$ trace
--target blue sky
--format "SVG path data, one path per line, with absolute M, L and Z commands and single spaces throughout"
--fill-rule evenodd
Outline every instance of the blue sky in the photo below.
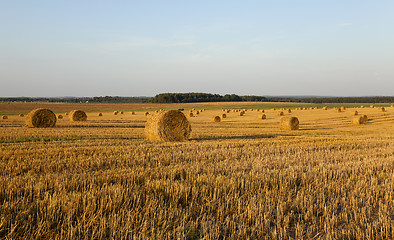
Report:
M 337 96 L 394 95 L 394 2 L 389 0 L 375 1 L 352 0 L 312 1 L 159 1 L 88 1 L 0 0 L 0 96 L 104 96 L 108 95 L 131 96 L 151 96 L 165 92 L 204 92 L 224 94 L 229 93 L 244 95 L 316 95 Z

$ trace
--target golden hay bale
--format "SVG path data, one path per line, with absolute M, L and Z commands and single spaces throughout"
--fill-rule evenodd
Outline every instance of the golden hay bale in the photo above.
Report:
M 280 113 L 279 111 L 277 115 L 279 116 L 283 116 L 284 114 L 282 111 Z
M 181 111 L 173 110 L 165 111 L 149 116 L 145 126 L 145 132 L 146 138 L 150 141 L 162 142 L 165 141 L 183 141 L 188 139 L 190 135 L 191 131 L 191 126 L 189 122 L 185 116 Z
M 328 110 L 328 108 L 329 107 L 325 106 L 321 109 L 326 110 Z
M 198 111 L 196 111 L 196 115 L 199 115 L 201 113 Z
M 366 115 L 361 116 L 363 117 L 363 121 L 364 123 L 368 121 L 368 116 Z
M 19 117 L 24 117 L 24 114 L 19 114 Z
M 132 110 L 131 115 L 135 115 L 135 112 L 133 111 Z
M 99 113 L 98 116 L 103 116 L 103 114 L 101 113 Z
M 374 105 L 370 105 L 370 108 L 374 108 L 375 106 Z
M 319 107 L 315 107 L 315 109 L 319 109 Z
M 394 108 L 394 105 L 389 106 L 393 108 Z
M 116 111 L 115 111 L 114 110 L 113 115 L 116 115 L 120 112 Z
M 226 118 L 228 116 L 226 114 L 222 114 L 222 118 Z
M 259 114 L 258 119 L 266 119 L 266 115 L 264 114 L 260 115 Z
M 7 115 L 3 115 L 2 118 L 4 120 L 8 119 L 8 116 Z
M 33 110 L 27 115 L 26 119 L 26 123 L 27 127 L 39 128 L 43 128 L 54 127 L 57 121 L 56 116 L 50 109 L 39 108 Z
M 287 112 L 290 113 L 292 112 L 291 109 L 288 109 Z
M 194 117 L 194 115 L 191 111 L 189 114 L 189 117 Z
M 123 110 L 122 112 L 121 110 L 120 114 L 124 114 Z
M 357 114 L 358 116 L 358 111 L 354 111 L 352 115 L 356 116 Z
M 68 116 L 69 114 L 69 112 L 66 112 L 65 115 Z
M 346 107 L 342 106 L 341 107 L 340 109 L 342 110 L 346 110 Z
M 59 119 L 63 119 L 63 116 L 62 115 L 58 115 L 57 118 Z
M 149 112 L 145 112 L 144 115 L 147 116 L 149 115 Z
M 263 113 L 266 111 L 263 109 L 260 111 Z
M 213 118 L 213 122 L 220 122 L 221 120 L 220 116 L 216 116 Z
M 230 113 L 230 110 L 227 110 L 226 113 Z
M 242 112 L 239 112 L 239 116 L 244 116 L 245 112 L 244 111 L 240 111 Z
M 361 116 L 356 116 L 358 117 L 355 117 L 352 119 L 352 123 L 355 124 L 363 124 L 365 122 L 363 117 Z
M 384 112 L 386 111 L 384 107 L 380 107 L 379 110 L 379 111 Z
M 72 121 L 85 121 L 87 120 L 87 116 L 85 112 L 81 110 L 74 110 L 70 112 L 69 116 L 69 120 Z
M 361 105 L 360 108 L 364 108 L 364 105 Z
M 341 108 L 335 108 L 335 111 L 338 112 L 342 112 Z
M 299 121 L 297 117 L 282 117 L 280 123 L 280 129 L 283 130 L 298 130 L 299 128 Z

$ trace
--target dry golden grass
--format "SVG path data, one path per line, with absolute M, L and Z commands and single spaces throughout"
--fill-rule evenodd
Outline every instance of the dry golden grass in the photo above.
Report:
M 291 115 L 300 119 L 300 131 L 286 132 L 278 129 L 280 118 L 271 107 L 264 109 L 267 119 L 262 121 L 257 118 L 262 112 L 250 111 L 242 117 L 232 110 L 220 124 L 212 123 L 212 116 L 224 114 L 221 109 L 203 111 L 198 118 L 189 118 L 193 130 L 187 142 L 169 142 L 151 143 L 145 140 L 144 127 L 147 119 L 144 114 L 146 108 L 142 107 L 135 114 L 113 115 L 111 110 L 87 109 L 88 120 L 84 122 L 71 122 L 59 118 L 55 128 L 25 128 L 17 110 L 15 114 L 3 113 L 10 117 L 0 122 L 0 239 L 235 239 L 394 239 L 394 111 L 381 112 L 371 108 L 357 109 L 359 116 L 369 115 L 369 122 L 361 125 L 351 125 L 353 108 L 348 108 L 349 113 L 320 110 L 293 110 Z M 80 108 L 77 104 L 59 112 Z M 99 111 L 103 113 L 102 117 L 97 116 Z

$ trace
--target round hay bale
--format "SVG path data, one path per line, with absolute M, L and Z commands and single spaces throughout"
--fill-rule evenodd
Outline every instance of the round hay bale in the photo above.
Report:
M 328 108 L 329 107 L 325 106 L 321 109 L 326 110 L 328 110 Z
M 230 110 L 227 110 L 226 113 L 230 113 Z
M 101 113 L 99 113 L 98 116 L 103 116 L 103 114 Z
M 370 105 L 370 108 L 374 108 L 375 106 L 374 105 Z
M 355 124 L 363 124 L 364 122 L 364 118 L 362 116 L 358 116 L 356 118 L 355 116 L 352 120 L 352 123 Z
M 263 113 L 266 111 L 263 109 L 260 111 Z
M 145 112 L 144 115 L 147 116 L 149 115 L 149 112 Z
M 63 119 L 63 116 L 59 114 L 57 117 L 59 119 Z
M 379 110 L 379 111 L 384 112 L 386 111 L 384 107 L 380 107 Z
M 278 115 L 279 116 L 283 116 L 284 114 L 282 111 L 278 112 L 277 116 Z
M 135 112 L 133 111 L 132 110 L 131 115 L 135 115 Z
M 341 111 L 346 110 L 346 107 L 342 106 L 341 107 L 340 109 L 343 110 Z
M 121 110 L 120 114 L 124 114 L 123 110 L 122 112 Z
M 68 116 L 69 114 L 69 112 L 67 112 L 66 111 L 65 116 Z
M 69 116 L 69 120 L 72 121 L 85 121 L 87 120 L 87 116 L 85 112 L 81 110 L 74 110 L 70 112 Z
M 3 115 L 1 118 L 4 120 L 8 119 L 8 116 L 7 115 Z
M 335 111 L 337 112 L 341 112 L 343 111 L 339 108 L 335 108 Z
M 193 112 L 190 112 L 189 115 L 189 117 L 194 117 L 194 116 Z
M 201 113 L 198 111 L 196 111 L 196 115 L 199 115 Z
M 27 116 L 26 119 L 26 123 L 27 127 L 38 128 L 45 128 L 54 127 L 56 123 L 57 120 L 56 115 L 49 109 L 40 108 L 32 110 Z
M 168 111 L 164 111 L 154 115 L 149 116 L 145 126 L 145 132 L 146 138 L 150 141 L 162 142 L 173 141 L 183 141 L 188 139 L 190 135 L 191 131 L 191 126 L 189 122 L 185 116 L 181 111 L 173 110 Z
M 19 117 L 24 117 L 24 114 L 19 114 Z
M 113 114 L 114 115 L 118 115 L 119 112 L 118 111 L 114 111 Z
M 393 108 L 394 108 L 394 105 L 389 106 Z
M 244 111 L 240 111 L 242 112 L 239 112 L 239 116 L 244 116 L 245 112 Z
M 288 109 L 287 112 L 290 113 L 292 112 L 291 109 Z
M 358 115 L 358 111 L 354 111 L 352 115 L 354 116 Z
M 363 117 L 363 121 L 365 124 L 368 120 L 368 116 L 366 115 L 361 116 Z
M 282 117 L 280 123 L 280 129 L 283 130 L 298 130 L 299 128 L 299 121 L 297 117 Z
M 213 122 L 220 122 L 221 120 L 220 116 L 216 116 L 213 118 Z
M 266 119 L 266 115 L 264 114 L 260 115 L 259 114 L 258 119 Z
M 361 105 L 360 108 L 365 108 L 365 106 L 363 105 Z
M 228 116 L 226 114 L 222 114 L 222 118 L 226 118 Z

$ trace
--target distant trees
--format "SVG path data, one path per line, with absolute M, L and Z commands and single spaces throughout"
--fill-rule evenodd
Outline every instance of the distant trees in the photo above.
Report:
M 202 93 L 163 93 L 157 95 L 149 100 L 149 102 L 156 103 L 179 103 L 202 102 L 224 102 L 247 101 L 264 101 L 268 100 L 264 97 L 256 96 L 240 96 L 233 94 L 227 94 L 223 96 L 218 94 Z
M 22 97 L 0 98 L 0 102 L 55 102 L 76 103 L 87 103 L 85 102 L 94 103 L 141 103 L 146 102 L 151 98 L 149 97 L 127 97 L 111 96 L 107 96 L 103 97 L 102 96 L 98 97 L 66 97 L 62 98 L 58 97 L 50 98 L 38 98 Z
M 0 98 L 0 102 L 54 102 L 81 103 L 87 102 L 92 103 L 143 103 L 147 102 L 154 103 L 180 103 L 203 102 L 237 102 L 246 101 L 269 102 L 286 102 L 319 103 L 394 103 L 394 97 L 387 96 L 385 97 L 377 97 L 379 96 L 371 97 L 274 97 L 252 96 L 241 96 L 234 94 L 227 94 L 223 96 L 218 94 L 202 93 L 161 93 L 152 98 L 148 97 L 129 97 L 111 96 L 89 97 L 75 97 L 53 98 L 36 98 L 22 97 Z

